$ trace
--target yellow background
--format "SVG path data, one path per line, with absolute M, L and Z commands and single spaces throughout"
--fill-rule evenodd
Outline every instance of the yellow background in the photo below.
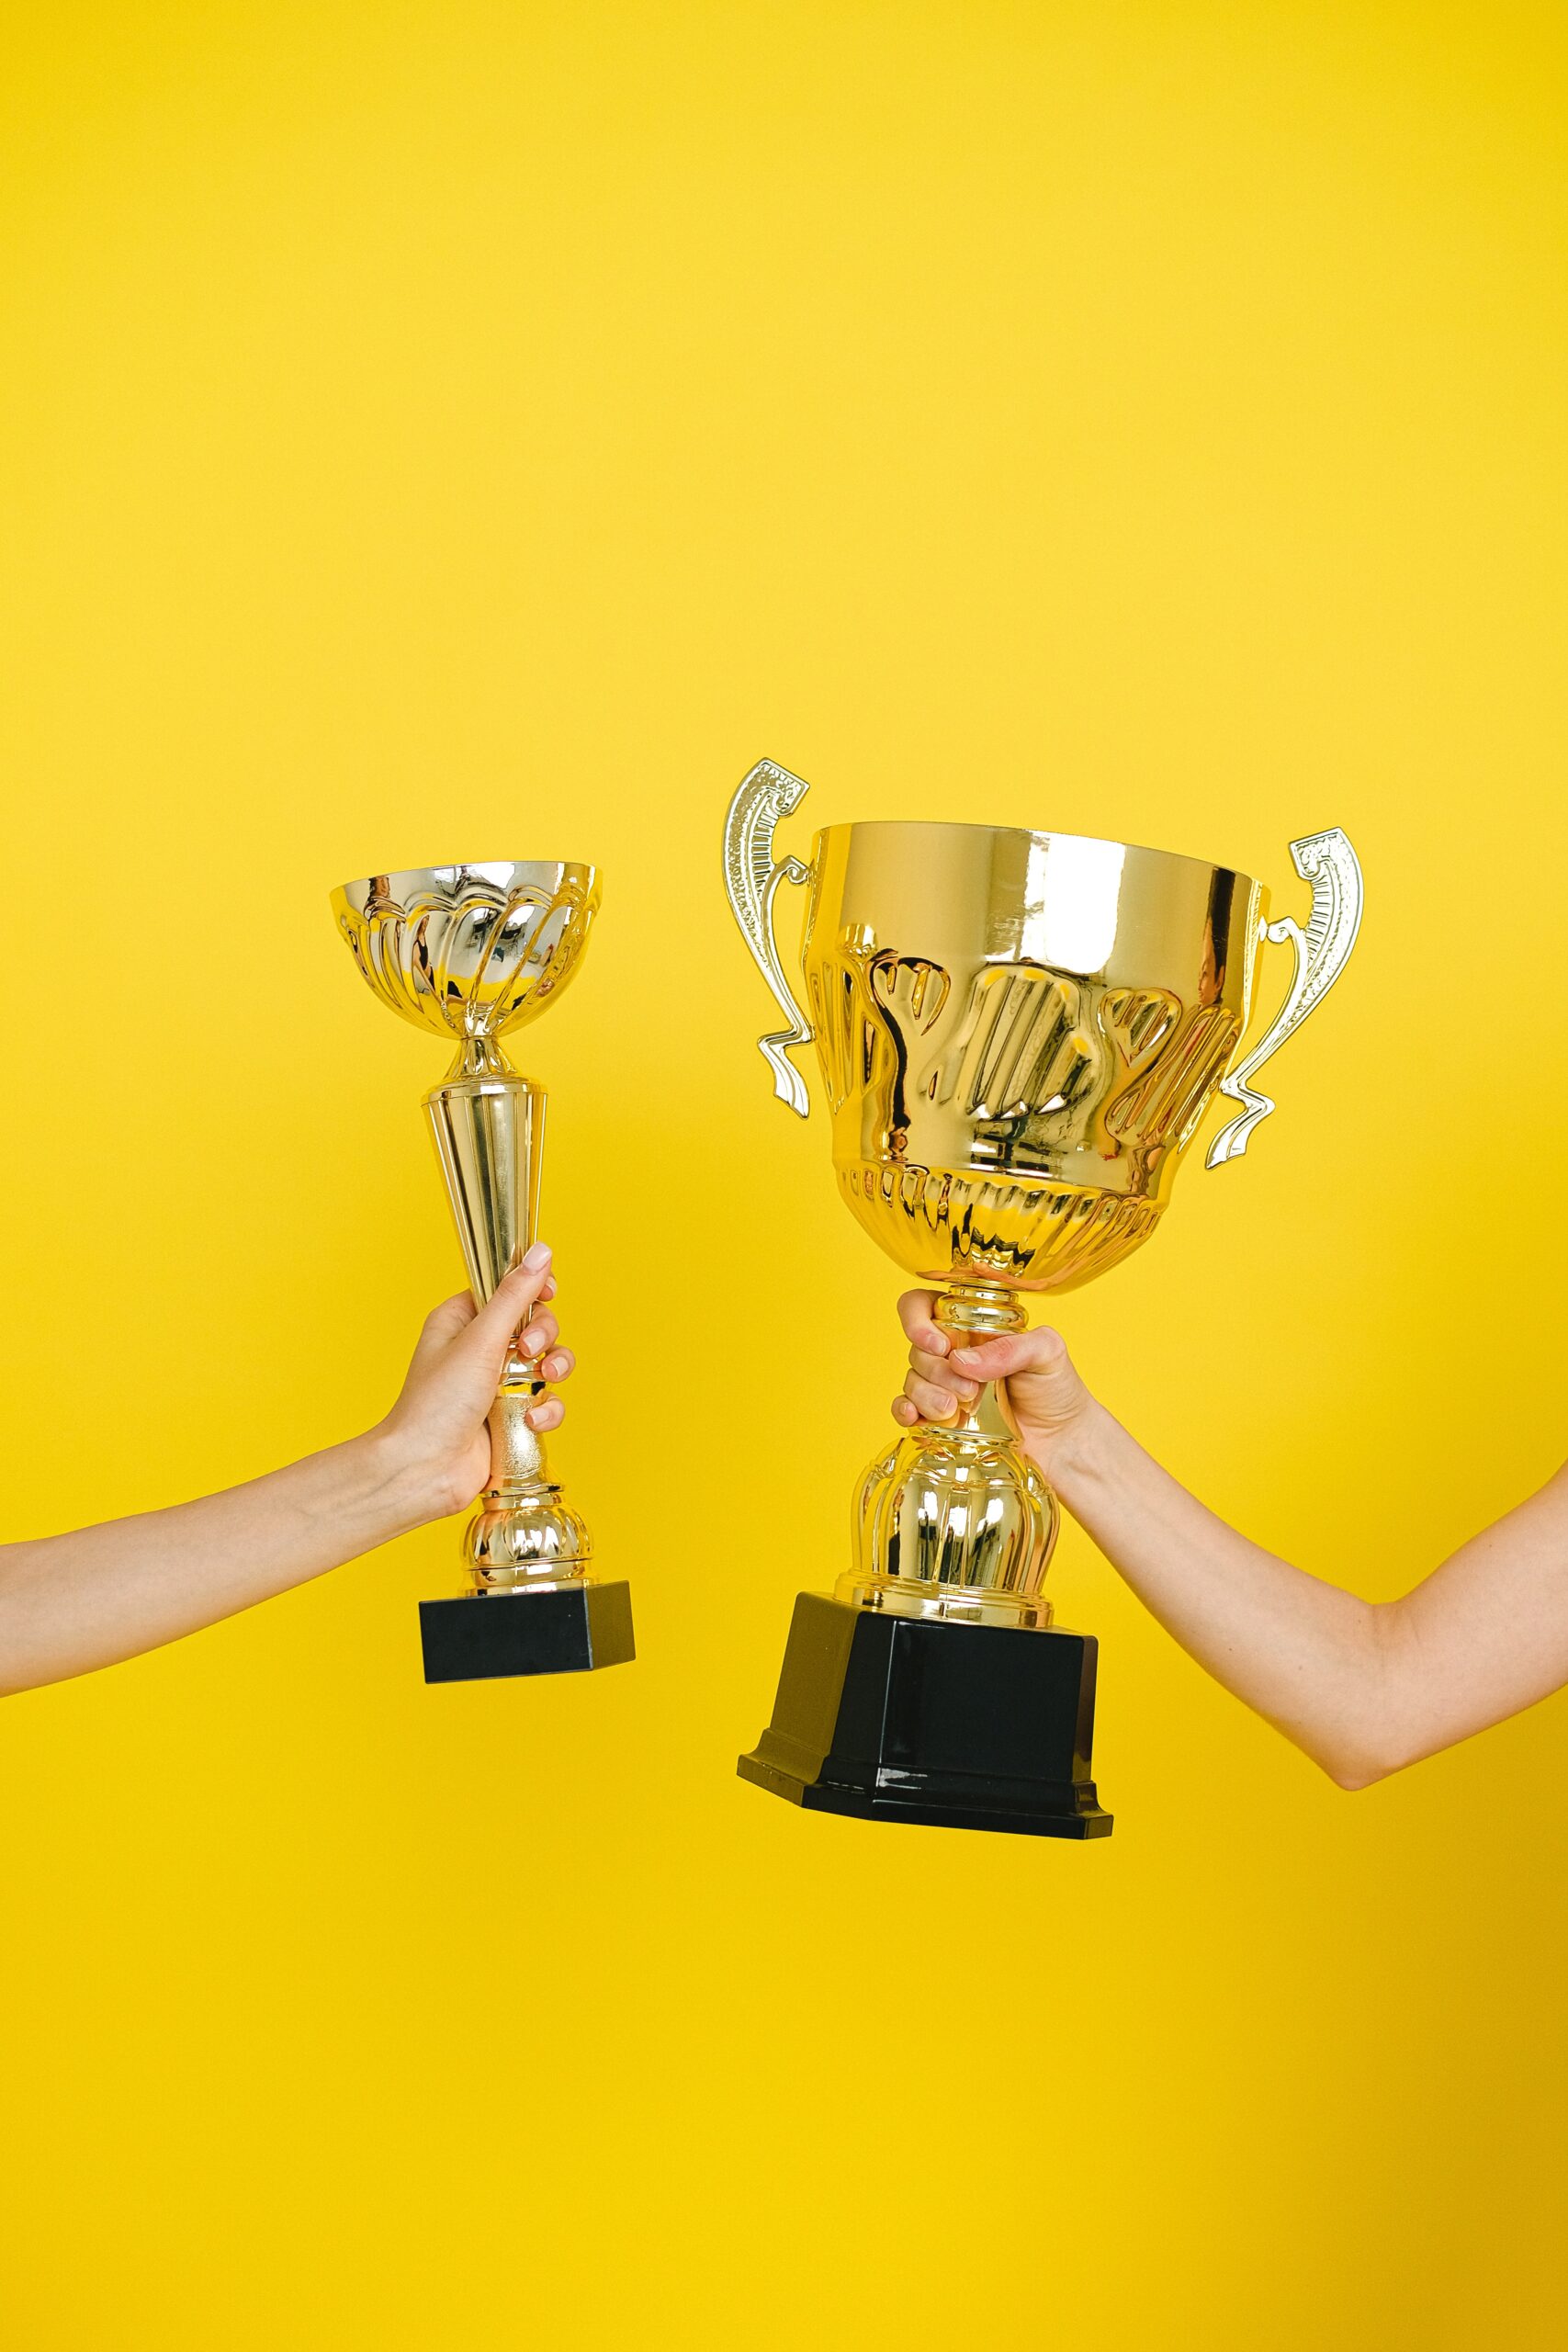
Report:
M 416 1105 L 442 1057 L 371 1002 L 332 931 L 328 888 L 367 868 L 470 855 L 587 855 L 605 869 L 604 911 L 582 978 L 521 1057 L 553 1090 L 545 1215 L 582 1366 L 559 1455 L 610 1565 L 634 1578 L 641 1660 L 613 1675 L 425 1691 L 413 1603 L 454 1586 L 454 1529 L 441 1527 L 165 1654 L 0 1709 L 1 2313 L 23 2351 L 660 2346 L 758 2352 L 1539 2346 L 1561 2343 L 1568 1719 L 1561 1704 L 1351 1800 L 1186 1664 L 1070 1528 L 1052 1576 L 1060 1615 L 1102 1635 L 1098 1770 L 1117 1833 L 1093 1849 L 803 1818 L 732 1777 L 766 1714 L 793 1594 L 840 1569 L 848 1495 L 898 1379 L 895 1276 L 833 1201 L 824 1129 L 779 1110 L 753 1042 L 770 1012 L 724 909 L 716 847 L 728 792 L 763 752 L 812 778 L 809 820 L 953 815 L 1112 832 L 1241 865 L 1299 911 L 1287 840 L 1337 821 L 1361 851 L 1369 912 L 1349 975 L 1277 1068 L 1280 1110 L 1239 1168 L 1188 1170 L 1157 1244 L 1058 1317 L 1100 1392 L 1185 1479 L 1260 1538 L 1370 1594 L 1393 1593 L 1556 1464 L 1562 1441 L 1564 359 L 1564 19 L 1547 5 L 71 5 L 13 12 L 3 78 L 5 1057 L 3 1529 L 19 1537 L 236 1480 L 369 1422 L 457 1261 Z

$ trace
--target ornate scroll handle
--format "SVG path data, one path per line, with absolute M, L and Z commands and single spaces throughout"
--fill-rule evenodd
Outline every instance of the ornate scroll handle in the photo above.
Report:
M 1295 951 L 1294 972 L 1282 1007 L 1260 1041 L 1221 1082 L 1221 1091 L 1243 1108 L 1213 1139 L 1206 1163 L 1211 1170 L 1244 1155 L 1253 1129 L 1276 1107 L 1272 1099 L 1254 1089 L 1249 1081 L 1325 995 L 1342 971 L 1357 938 L 1362 906 L 1362 873 L 1355 853 L 1342 830 L 1332 828 L 1290 844 L 1297 873 L 1312 886 L 1313 902 L 1305 931 L 1291 917 L 1267 924 L 1264 935 L 1276 944 L 1290 940 Z
M 800 885 L 811 878 L 811 866 L 793 857 L 773 859 L 773 835 L 780 820 L 795 810 L 808 787 L 807 781 L 769 761 L 761 761 L 744 777 L 730 804 L 724 832 L 725 883 L 731 910 L 761 973 L 790 1027 L 761 1037 L 759 1046 L 774 1074 L 774 1094 L 805 1118 L 811 1108 L 806 1082 L 788 1057 L 788 1049 L 811 1043 L 813 1031 L 793 991 L 779 956 L 773 931 L 773 902 L 781 882 Z

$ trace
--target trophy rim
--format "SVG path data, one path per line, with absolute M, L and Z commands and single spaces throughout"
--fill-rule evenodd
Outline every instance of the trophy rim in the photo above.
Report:
M 389 895 L 400 902 L 408 894 L 408 888 L 438 884 L 443 876 L 471 873 L 496 887 L 508 888 L 519 880 L 560 881 L 570 876 L 581 877 L 592 891 L 596 891 L 601 881 L 598 870 L 592 862 L 568 859 L 483 860 L 468 859 L 424 866 L 390 870 L 350 879 L 335 887 L 330 894 L 333 903 L 369 892 L 376 882 L 384 883 Z
M 988 823 L 971 820 L 928 820 L 884 819 L 842 821 L 819 829 L 815 839 L 819 843 L 834 833 L 878 831 L 931 833 L 962 831 L 1013 837 L 1043 843 L 1072 841 L 1130 851 L 1142 855 L 1163 858 L 1213 874 L 1224 875 L 1250 888 L 1261 888 L 1260 879 L 1246 871 L 1186 853 L 1107 836 L 1087 835 L 1077 831 Z

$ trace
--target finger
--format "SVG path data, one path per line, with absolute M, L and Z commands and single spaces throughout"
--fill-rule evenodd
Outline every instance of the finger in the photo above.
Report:
M 553 1383 L 558 1383 L 568 1378 L 575 1368 L 576 1361 L 573 1351 L 569 1348 L 559 1348 L 543 1359 L 539 1368 L 544 1377 Z
M 518 1346 L 522 1354 L 530 1359 L 541 1356 L 554 1344 L 558 1336 L 558 1326 L 555 1317 L 547 1312 L 539 1312 L 535 1315 L 519 1336 Z
M 949 1353 L 949 1340 L 935 1322 L 933 1315 L 933 1295 L 928 1290 L 914 1290 L 905 1294 L 899 1298 L 897 1310 L 903 1329 L 909 1340 L 927 1352 L 941 1356 Z
M 907 1428 L 915 1426 L 920 1418 L 918 1408 L 907 1396 L 901 1395 L 893 1401 L 891 1409 L 895 1419 Z
M 539 1295 L 541 1301 L 550 1301 L 556 1295 L 557 1283 L 553 1274 L 547 1276 Z
M 565 1417 L 565 1404 L 558 1397 L 551 1397 L 537 1405 L 529 1407 L 525 1411 L 525 1418 L 528 1427 L 537 1434 L 544 1434 L 558 1427 Z
M 910 1348 L 911 1369 L 924 1380 L 968 1401 L 978 1396 L 982 1383 L 958 1370 L 953 1359 L 931 1355 L 917 1348 Z
M 1004 1379 L 1019 1374 L 1046 1374 L 1068 1363 L 1066 1345 L 1056 1331 L 1043 1327 L 1035 1330 L 1006 1335 L 954 1351 L 953 1361 L 958 1369 L 980 1379 Z
M 912 1371 L 906 1378 L 904 1393 L 907 1399 L 913 1403 L 921 1418 L 939 1424 L 944 1424 L 958 1419 L 961 1408 L 958 1400 L 950 1391 L 922 1379 Z
M 520 1264 L 504 1276 L 489 1301 L 481 1307 L 462 1337 L 462 1343 L 487 1358 L 495 1356 L 498 1367 L 517 1329 L 529 1317 L 529 1312 L 538 1298 L 549 1271 L 551 1254 L 547 1245 L 536 1242 Z

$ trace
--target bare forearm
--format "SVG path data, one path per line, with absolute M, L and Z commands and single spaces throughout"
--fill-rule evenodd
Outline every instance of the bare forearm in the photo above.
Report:
M 0 1691 L 16 1691 L 107 1665 L 202 1627 L 320 1574 L 421 1522 L 430 1513 L 425 1498 L 375 1433 L 337 1446 L 238 1487 L 173 1508 L 0 1550 Z
M 1372 1605 L 1296 1569 L 1229 1528 L 1170 1477 L 1095 1400 L 1077 1374 L 1059 1333 L 1043 1327 L 954 1346 L 936 1320 L 931 1293 L 914 1290 L 899 1300 L 911 1363 L 893 1415 L 905 1427 L 951 1421 L 990 1379 L 1004 1384 L 1007 1410 L 1022 1443 L 1065 1503 L 1148 1608 L 1203 1668 L 1284 1732 L 1345 1786 L 1359 1786 L 1472 1735 L 1568 1685 L 1568 1464 L 1530 1498 L 1464 1544 L 1400 1600 Z
M 1049 1475 L 1063 1501 L 1155 1616 L 1204 1668 L 1281 1730 L 1344 1785 L 1359 1785 L 1390 1768 L 1389 1631 L 1383 1611 L 1291 1566 L 1228 1527 L 1164 1471 L 1109 1414 L 1094 1405 L 1070 1445 L 1052 1454 Z

